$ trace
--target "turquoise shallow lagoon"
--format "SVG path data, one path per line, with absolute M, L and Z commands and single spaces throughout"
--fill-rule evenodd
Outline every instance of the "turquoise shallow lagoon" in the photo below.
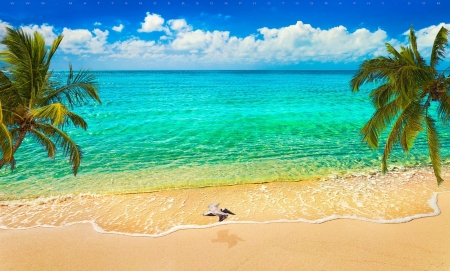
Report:
M 14 172 L 4 168 L 0 172 L 0 199 L 6 200 L 11 199 L 77 193 L 121 193 L 149 191 L 169 188 L 192 187 L 260 182 L 301 180 L 337 174 L 366 171 L 380 168 L 381 151 L 371 151 L 362 141 L 358 132 L 374 111 L 367 96 L 372 86 L 368 86 L 358 93 L 352 93 L 348 84 L 354 72 L 350 71 L 94 71 L 98 80 L 103 105 L 89 104 L 75 109 L 88 121 L 88 131 L 70 129 L 69 134 L 82 148 L 84 155 L 79 174 L 74 177 L 67 159 L 59 155 L 53 160 L 48 159 L 44 150 L 29 137 L 16 154 L 17 167 Z M 389 161 L 391 165 L 425 166 L 429 163 L 427 145 L 422 136 L 417 141 L 412 152 L 406 155 L 399 150 L 394 151 Z M 442 156 L 445 164 L 450 154 L 450 135 L 448 127 L 439 126 L 442 146 Z M 55 72 L 56 78 L 65 78 L 65 72 Z

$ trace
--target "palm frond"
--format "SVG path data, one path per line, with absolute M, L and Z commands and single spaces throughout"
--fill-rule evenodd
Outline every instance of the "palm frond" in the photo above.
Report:
M 45 105 L 54 102 L 62 102 L 66 103 L 71 106 L 85 104 L 88 100 L 92 99 L 100 103 L 101 103 L 98 92 L 96 79 L 94 75 L 88 70 L 81 70 L 75 75 L 71 65 L 70 66 L 69 73 L 66 85 L 60 87 L 54 90 L 49 90 L 39 103 L 41 105 Z
M 13 106 L 18 104 L 22 102 L 20 95 L 14 87 L 9 78 L 5 75 L 3 71 L 0 71 L 0 100 L 2 100 L 5 105 Z
M 44 65 L 45 65 L 48 71 L 51 61 L 52 58 L 59 46 L 64 36 L 63 35 L 59 35 L 53 42 L 47 57 Z
M 394 123 L 388 136 L 386 142 L 382 160 L 382 171 L 383 173 L 387 172 L 387 159 L 394 145 L 399 144 L 403 147 L 404 151 L 408 151 L 410 149 L 408 147 L 412 144 L 420 129 L 421 128 L 420 123 L 422 108 L 419 103 L 410 103 L 399 115 Z
M 450 97 L 446 95 L 439 100 L 438 110 L 438 114 L 439 118 L 443 123 L 445 125 L 449 121 L 450 117 Z
M 400 53 L 390 44 L 389 43 L 385 43 L 385 45 L 387 52 L 393 56 L 398 59 L 401 59 L 402 57 Z
M 445 48 L 448 44 L 448 36 L 449 32 L 446 28 L 442 27 L 441 27 L 434 41 L 432 48 L 431 56 L 430 61 L 430 67 L 434 70 L 435 70 L 437 65 L 445 56 Z
M 419 133 L 423 131 L 423 124 L 425 115 L 424 114 L 425 107 L 421 106 L 419 102 L 412 102 L 407 113 L 408 114 L 405 119 L 404 125 L 401 136 L 400 144 L 405 152 L 409 152 L 412 147 L 415 140 L 419 134 Z
M 85 120 L 79 115 L 68 110 L 66 106 L 60 103 L 54 103 L 49 105 L 37 108 L 32 109 L 31 112 L 32 118 L 43 120 L 47 120 L 51 121 L 53 125 L 63 128 L 71 124 L 75 127 L 80 127 L 85 130 L 87 129 L 87 124 Z
M 39 131 L 35 129 L 31 131 L 31 133 L 39 144 L 43 146 L 46 150 L 48 154 L 48 157 L 53 158 L 56 152 L 56 147 L 54 143 L 43 133 L 39 132 Z
M 423 67 L 426 65 L 425 61 L 420 54 L 418 50 L 417 43 L 417 39 L 412 25 L 411 24 L 410 30 L 409 41 L 410 39 L 411 46 L 415 56 L 416 62 L 420 65 L 418 66 Z
M 384 106 L 397 97 L 398 97 L 398 92 L 394 90 L 392 85 L 388 83 L 387 83 L 380 86 L 375 89 L 370 93 L 370 97 L 372 98 L 372 102 L 375 108 L 377 109 L 383 106 Z
M 43 130 L 44 134 L 52 136 L 55 140 L 56 145 L 62 146 L 64 156 L 69 156 L 69 161 L 72 165 L 72 170 L 74 175 L 76 176 L 79 167 L 81 162 L 82 156 L 82 152 L 80 147 L 65 133 L 61 130 L 56 127 L 49 124 L 39 124 L 36 129 Z
M 33 118 L 43 119 L 47 119 L 51 121 L 53 125 L 58 126 L 62 125 L 65 121 L 69 111 L 63 104 L 59 103 L 55 103 L 49 105 L 32 109 L 31 112 Z
M 417 66 L 410 65 L 399 68 L 398 73 L 397 79 L 394 84 L 394 88 L 399 89 L 404 97 L 410 100 L 418 99 L 417 95 L 420 93 L 420 89 L 423 83 L 431 79 L 430 74 L 425 70 Z
M 13 146 L 12 141 L 12 137 L 7 127 L 3 122 L 3 113 L 1 101 L 0 102 L 0 147 L 3 154 L 3 157 L 0 159 L 4 159 L 6 161 L 10 161 L 12 157 L 12 152 Z
M 376 110 L 374 114 L 362 129 L 360 133 L 362 134 L 364 140 L 370 147 L 374 149 L 378 148 L 379 144 L 379 139 L 382 133 L 386 128 L 398 115 L 401 111 L 401 107 L 399 105 L 401 99 L 399 97 Z
M 441 161 L 440 160 L 440 154 L 439 149 L 440 145 L 435 125 L 435 121 L 429 116 L 426 116 L 425 119 L 426 120 L 427 134 L 428 144 L 431 161 L 433 167 L 434 173 L 436 177 L 438 185 L 440 185 L 443 181 L 440 170 Z
M 19 92 L 20 96 L 27 106 L 31 108 L 34 106 L 34 101 L 37 96 L 40 89 L 45 83 L 44 81 L 47 70 L 42 64 L 47 54 L 48 50 L 45 45 L 45 41 L 43 35 L 36 32 L 32 35 L 29 34 L 20 29 L 6 28 L 7 32 L 5 37 L 1 43 L 7 46 L 7 50 L 0 53 L 0 59 L 11 65 L 9 68 L 12 74 L 14 88 Z
M 71 124 L 75 126 L 73 127 L 79 127 L 85 130 L 87 129 L 88 125 L 84 119 L 80 116 L 79 115 L 72 112 L 69 112 L 68 111 L 66 120 L 65 125 L 69 125 Z
M 389 79 L 398 69 L 402 64 L 391 58 L 381 57 L 363 61 L 359 68 L 357 73 L 353 76 L 350 82 L 350 86 L 353 92 L 358 91 L 363 84 L 377 81 L 381 81 Z

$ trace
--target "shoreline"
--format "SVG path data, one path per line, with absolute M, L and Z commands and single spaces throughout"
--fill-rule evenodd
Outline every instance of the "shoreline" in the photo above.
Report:
M 417 219 L 432 217 L 438 216 L 441 212 L 438 203 L 438 196 L 441 194 L 450 194 L 450 191 L 445 191 L 441 192 L 435 192 L 432 197 L 428 202 L 430 207 L 434 210 L 432 213 L 428 213 L 418 214 L 402 218 L 389 220 L 373 220 L 355 216 L 347 216 L 335 215 L 316 220 L 307 220 L 302 218 L 295 220 L 278 220 L 258 222 L 254 221 L 226 221 L 205 225 L 184 225 L 173 228 L 161 234 L 154 235 L 150 234 L 128 233 L 124 232 L 106 231 L 103 229 L 93 221 L 79 221 L 58 226 L 46 225 L 38 225 L 29 227 L 17 228 L 8 228 L 0 225 L 0 230 L 26 230 L 40 228 L 61 228 L 68 227 L 80 224 L 89 224 L 97 233 L 105 234 L 122 235 L 132 237 L 137 237 L 160 238 L 179 231 L 184 230 L 206 229 L 224 225 L 254 225 L 263 224 L 286 223 L 295 223 L 320 224 L 340 219 L 360 221 L 378 224 L 394 224 L 407 223 Z
M 99 232 L 125 235 L 158 237 L 167 235 L 183 229 L 199 229 L 213 227 L 219 225 L 216 218 L 200 216 L 210 203 L 217 202 L 236 213 L 220 224 L 253 224 L 292 223 L 302 222 L 312 224 L 317 224 L 332 220 L 349 219 L 385 224 L 401 223 L 415 219 L 439 214 L 439 209 L 436 203 L 438 194 L 450 192 L 450 182 L 445 182 L 438 187 L 429 169 L 420 169 L 396 171 L 383 175 L 355 175 L 349 178 L 342 178 L 295 182 L 281 182 L 214 187 L 135 194 L 108 195 L 88 194 L 57 196 L 27 201 L 0 202 L 0 229 L 28 229 L 38 227 L 62 227 L 82 223 L 89 223 Z M 446 167 L 442 174 L 445 179 L 450 179 L 450 170 Z
M 334 169 L 328 172 L 320 174 L 314 174 L 306 176 L 300 176 L 296 178 L 280 178 L 264 180 L 247 180 L 232 182 L 234 181 L 218 181 L 220 182 L 207 181 L 193 185 L 188 183 L 160 184 L 161 186 L 141 188 L 137 186 L 134 188 L 120 186 L 113 189 L 108 189 L 100 191 L 84 187 L 84 184 L 80 184 L 81 190 L 48 192 L 40 195 L 17 196 L 13 196 L 14 192 L 10 193 L 0 192 L 0 205 L 12 202 L 23 202 L 49 198 L 79 195 L 139 195 L 141 194 L 189 190 L 196 189 L 215 188 L 235 186 L 239 186 L 278 183 L 293 183 L 302 182 L 346 179 L 354 177 L 377 177 L 404 172 L 427 171 L 431 171 L 432 167 L 428 164 L 412 165 L 394 165 L 389 166 L 386 175 L 382 174 L 379 166 L 374 167 L 339 169 Z M 441 166 L 442 171 L 450 171 L 450 164 L 446 163 Z M 109 175 L 98 176 L 98 178 L 115 180 Z M 66 185 L 66 183 L 59 183 L 54 186 Z M 144 175 L 139 177 L 145 179 Z M 110 185 L 114 188 L 114 183 Z M 110 184 L 104 184 L 109 187 Z
M 365 270 L 447 270 L 450 265 L 450 235 L 446 229 L 450 216 L 450 193 L 440 193 L 437 197 L 440 215 L 413 220 L 407 223 L 383 224 L 347 219 L 337 219 L 318 224 L 300 223 L 236 224 L 225 224 L 203 229 L 189 229 L 175 232 L 160 238 L 140 237 L 98 233 L 90 225 L 80 224 L 57 228 L 38 228 L 22 230 L 0 230 L 0 270 L 243 270 L 347 270 L 359 268 Z M 209 256 L 220 257 L 224 261 L 205 260 Z

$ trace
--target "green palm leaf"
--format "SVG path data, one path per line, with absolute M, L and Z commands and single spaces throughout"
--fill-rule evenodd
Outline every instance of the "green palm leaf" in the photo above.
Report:
M 71 65 L 70 64 L 69 74 L 66 85 L 60 87 L 54 90 L 50 90 L 46 92 L 39 104 L 43 105 L 54 102 L 66 102 L 70 105 L 78 105 L 85 104 L 88 100 L 92 99 L 100 103 L 101 103 L 98 93 L 97 88 L 97 83 L 94 75 L 89 72 L 89 70 L 81 70 L 75 75 Z
M 10 161 L 12 157 L 12 136 L 7 127 L 3 122 L 3 111 L 1 101 L 0 102 L 0 147 L 3 154 L 2 160 L 3 159 L 6 161 Z
M 403 111 L 396 120 L 393 125 L 386 141 L 385 147 L 382 160 L 382 169 L 383 173 L 387 172 L 387 159 L 392 149 L 395 144 L 400 144 L 403 148 L 404 151 L 409 151 L 409 150 L 418 134 L 422 129 L 421 123 L 420 123 L 423 118 L 423 109 L 420 104 L 416 103 L 410 103 Z
M 379 108 L 376 111 L 367 123 L 361 130 L 361 134 L 363 135 L 363 140 L 371 147 L 375 149 L 379 147 L 379 138 L 381 134 L 392 121 L 397 117 L 400 112 L 401 108 L 399 106 L 400 97 L 390 102 L 386 105 Z
M 54 158 L 56 151 L 56 147 L 54 143 L 43 133 L 42 133 L 37 130 L 32 130 L 31 133 L 39 144 L 40 144 L 47 150 L 48 156 L 48 157 L 53 158 Z
M 425 120 L 426 120 L 427 135 L 429 151 L 432 164 L 435 175 L 436 176 L 438 185 L 440 185 L 443 181 L 443 180 L 440 173 L 440 156 L 439 147 L 440 145 L 435 125 L 435 121 L 430 117 L 426 116 Z
M 445 56 L 445 48 L 448 44 L 448 36 L 449 32 L 446 28 L 442 27 L 441 28 L 438 33 L 433 44 L 430 61 L 430 67 L 434 70 L 435 70 L 437 65 Z
M 425 60 L 422 57 L 418 51 L 417 44 L 417 40 L 414 29 L 413 28 L 411 24 L 410 30 L 409 41 L 410 39 L 411 46 L 415 56 L 415 59 L 419 65 L 419 66 L 423 67 L 426 66 Z
M 450 118 L 450 79 L 444 77 L 444 73 L 438 74 L 434 67 L 445 57 L 445 48 L 448 44 L 448 32 L 445 28 L 441 28 L 435 39 L 430 60 L 430 65 L 428 66 L 418 51 L 417 39 L 414 30 L 411 25 L 409 37 L 411 46 L 401 46 L 399 51 L 387 42 L 386 49 L 390 57 L 377 57 L 363 61 L 357 72 L 350 81 L 350 86 L 353 92 L 358 91 L 363 84 L 375 82 L 380 84 L 369 94 L 376 111 L 361 130 L 363 140 L 372 148 L 378 148 L 380 138 L 385 130 L 391 127 L 386 141 L 382 161 L 382 171 L 387 172 L 387 160 L 394 146 L 399 144 L 405 152 L 409 152 L 419 134 L 426 128 L 430 156 L 438 183 L 443 182 L 440 173 L 440 165 L 439 142 L 434 120 L 429 112 L 431 102 L 439 102 L 437 113 L 441 121 L 446 124 Z
M 10 64 L 7 68 L 10 73 L 7 77 L 3 72 L 0 72 L 0 101 L 5 105 L 1 113 L 2 120 L 0 124 L 0 143 L 4 157 L 0 161 L 0 168 L 7 163 L 14 167 L 15 163 L 14 154 L 26 136 L 31 135 L 46 149 L 49 157 L 54 157 L 56 152 L 56 145 L 62 147 L 64 155 L 68 156 L 75 176 L 78 171 L 82 157 L 81 149 L 62 129 L 69 125 L 87 130 L 87 123 L 83 118 L 70 110 L 73 106 L 85 103 L 92 99 L 100 103 L 95 76 L 87 70 L 82 70 L 75 74 L 70 64 L 69 69 L 69 76 L 65 85 L 60 82 L 53 81 L 52 73 L 49 69 L 52 60 L 64 36 L 58 36 L 49 48 L 45 44 L 44 37 L 36 31 L 31 35 L 19 29 L 7 28 L 5 37 L 0 43 L 6 46 L 6 50 L 0 52 L 0 60 Z
M 445 96 L 439 101 L 438 112 L 439 117 L 443 123 L 443 124 L 447 124 L 447 123 L 450 118 L 450 97 L 446 96 Z
M 56 127 L 49 124 L 40 124 L 36 126 L 40 130 L 45 134 L 53 138 L 54 138 L 56 145 L 60 146 L 63 150 L 63 154 L 66 156 L 69 156 L 69 160 L 72 165 L 72 170 L 74 175 L 76 176 L 79 167 L 81 162 L 82 156 L 81 148 L 65 133 L 61 130 Z

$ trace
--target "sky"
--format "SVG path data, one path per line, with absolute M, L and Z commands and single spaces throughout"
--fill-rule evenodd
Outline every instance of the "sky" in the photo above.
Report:
M 43 34 L 49 46 L 55 37 L 62 34 L 64 38 L 52 63 L 52 69 L 67 69 L 71 62 L 75 68 L 89 68 L 95 70 L 192 70 L 211 69 L 246 70 L 250 69 L 277 70 L 352 70 L 357 69 L 363 60 L 386 54 L 385 43 L 389 43 L 397 48 L 408 43 L 409 28 L 413 24 L 418 40 L 419 50 L 426 58 L 430 55 L 431 47 L 437 32 L 443 26 L 450 30 L 450 0 L 404 0 L 363 0 L 340 1 L 330 0 L 219 0 L 107 0 L 0 0 L 0 40 L 4 37 L 6 27 L 21 28 L 31 33 L 37 31 Z M 444 68 L 450 65 L 448 60 L 440 65 Z

